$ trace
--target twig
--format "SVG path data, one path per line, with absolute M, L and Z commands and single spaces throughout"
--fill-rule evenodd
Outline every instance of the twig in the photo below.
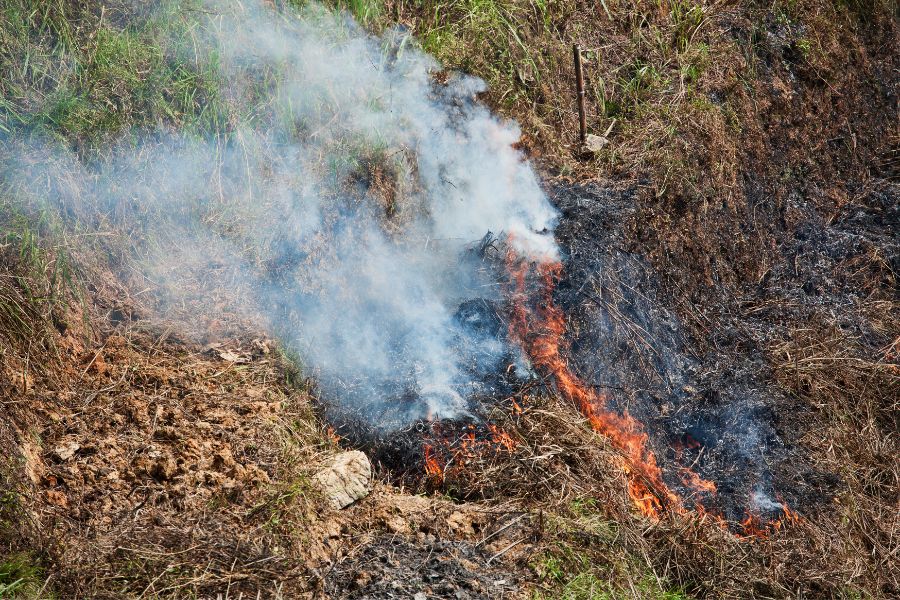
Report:
M 524 513 L 511 521 L 499 529 L 484 538 L 476 544 L 476 547 L 480 547 L 489 540 L 496 536 L 524 518 L 529 513 Z
M 490 565 L 492 561 L 501 556 L 520 543 L 526 540 L 528 538 L 524 537 L 518 540 L 513 542 L 497 553 L 488 559 L 487 563 L 485 564 Z

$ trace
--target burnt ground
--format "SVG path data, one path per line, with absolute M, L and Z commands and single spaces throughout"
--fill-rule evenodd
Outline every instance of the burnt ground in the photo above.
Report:
M 808 515 L 829 506 L 841 484 L 841 474 L 821 467 L 807 449 L 798 443 L 810 430 L 813 409 L 778 381 L 768 348 L 784 323 L 800 322 L 814 310 L 841 310 L 845 325 L 874 347 L 889 340 L 862 315 L 844 310 L 860 289 L 834 277 L 834 269 L 873 253 L 883 258 L 886 277 L 898 262 L 898 246 L 891 234 L 897 227 L 897 208 L 890 188 L 873 193 L 871 204 L 830 225 L 809 221 L 782 250 L 788 258 L 785 264 L 807 264 L 790 272 L 781 264 L 734 304 L 755 307 L 744 314 L 735 313 L 724 292 L 720 305 L 705 308 L 721 325 L 701 332 L 679 313 L 680 308 L 650 260 L 630 238 L 637 224 L 639 188 L 587 184 L 553 188 L 550 193 L 562 216 L 556 235 L 564 250 L 565 271 L 553 298 L 568 317 L 569 364 L 582 381 L 607 394 L 614 409 L 637 417 L 650 437 L 650 446 L 662 466 L 667 484 L 684 498 L 687 506 L 697 505 L 735 525 L 750 516 L 766 521 L 778 520 L 785 505 Z M 470 430 L 488 452 L 491 436 L 485 425 L 510 413 L 509 398 L 523 399 L 527 385 L 524 380 L 507 378 L 498 394 L 471 399 L 472 418 L 440 424 L 417 422 L 399 431 L 380 433 L 365 429 L 365 424 L 332 419 L 338 433 L 352 446 L 364 448 L 394 481 L 420 485 L 424 479 L 424 446 L 442 438 L 446 446 L 458 446 Z M 687 468 L 716 486 L 715 494 L 692 489 L 681 473 Z M 791 302 L 789 315 L 759 311 L 756 302 L 768 306 L 781 299 Z M 553 382 L 536 378 L 529 383 L 552 394 Z M 501 308 L 490 306 L 490 321 L 508 319 Z M 506 343 L 505 327 L 494 327 L 497 338 Z M 890 294 L 889 280 L 873 283 Z
M 805 517 L 835 519 L 850 496 L 862 493 L 866 508 L 856 514 L 878 560 L 890 562 L 894 521 L 880 519 L 898 500 L 896 447 L 898 382 L 897 365 L 897 270 L 900 265 L 900 188 L 895 181 L 881 180 L 855 190 L 854 200 L 825 218 L 817 207 L 820 202 L 795 189 L 785 210 L 797 225 L 793 231 L 772 227 L 772 245 L 758 255 L 770 265 L 757 280 L 735 287 L 713 280 L 703 292 L 694 293 L 690 279 L 673 279 L 671 256 L 662 261 L 642 246 L 646 197 L 640 186 L 616 188 L 593 184 L 558 187 L 552 196 L 564 215 L 557 236 L 567 251 L 566 276 L 557 289 L 556 302 L 569 308 L 569 335 L 574 368 L 584 379 L 606 390 L 618 408 L 630 411 L 644 423 L 671 487 L 685 493 L 673 470 L 686 465 L 718 485 L 715 497 L 701 494 L 696 498 L 708 509 L 736 522 L 747 513 L 770 517 L 782 501 Z M 897 592 L 896 569 L 892 569 L 880 593 Z M 861 423 L 867 423 L 867 433 L 850 432 Z M 834 444 L 848 444 L 842 452 L 834 453 Z M 689 301 L 693 296 L 707 300 L 699 305 Z
M 517 597 L 521 583 L 516 580 L 515 576 L 491 566 L 492 557 L 475 544 L 440 540 L 421 533 L 418 538 L 411 539 L 399 536 L 379 536 L 360 546 L 334 567 L 326 577 L 325 589 L 331 597 L 357 599 L 382 598 L 415 598 L 496 599 Z
M 626 228 L 635 217 L 635 190 L 616 190 L 591 184 L 558 189 L 553 196 L 563 215 L 558 234 L 566 253 L 566 275 L 556 290 L 555 300 L 568 314 L 572 365 L 582 380 L 605 392 L 618 411 L 627 411 L 643 423 L 666 476 L 666 483 L 686 498 L 688 506 L 697 503 L 732 522 L 739 522 L 751 514 L 770 520 L 779 516 L 780 500 L 811 510 L 830 501 L 838 476 L 817 470 L 802 450 L 789 445 L 778 435 L 778 425 L 798 407 L 775 382 L 762 350 L 747 333 L 746 324 L 732 323 L 710 350 L 698 346 L 673 308 L 667 305 L 660 278 L 647 258 L 630 248 Z M 679 478 L 679 468 L 689 468 L 717 486 L 716 494 L 693 491 Z

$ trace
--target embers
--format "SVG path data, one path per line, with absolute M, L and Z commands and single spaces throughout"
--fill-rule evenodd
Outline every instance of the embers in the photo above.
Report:
M 515 442 L 509 434 L 497 426 L 489 423 L 466 423 L 451 421 L 433 423 L 423 443 L 423 456 L 425 472 L 429 485 L 437 488 L 451 485 L 468 476 L 474 466 L 490 463 L 511 453 L 515 447 Z
M 684 432 L 672 446 L 673 453 L 681 483 L 686 493 L 691 495 L 696 504 L 716 494 L 718 488 L 714 482 L 703 478 L 698 474 L 698 470 L 703 466 L 705 455 L 706 445 L 688 432 Z
M 497 425 L 468 418 L 464 419 L 446 419 L 438 421 L 419 421 L 404 429 L 382 434 L 374 433 L 363 425 L 354 426 L 347 424 L 336 430 L 343 440 L 353 446 L 362 448 L 368 453 L 374 464 L 388 473 L 395 482 L 413 485 L 423 485 L 430 489 L 443 491 L 467 488 L 473 472 L 477 472 L 483 467 L 509 456 L 515 449 L 516 443 L 512 437 Z

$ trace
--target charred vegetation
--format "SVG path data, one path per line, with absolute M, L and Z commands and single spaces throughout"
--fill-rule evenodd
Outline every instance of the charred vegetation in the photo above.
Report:
M 348 11 L 338 18 L 306 2 L 211 3 L 10 0 L 0 10 L 0 581 L 3 598 L 363 597 L 550 598 L 892 598 L 899 594 L 898 298 L 897 11 L 886 2 L 552 2 L 530 1 L 325 2 Z M 369 495 L 344 510 L 332 509 L 314 477 L 332 456 L 348 448 L 364 449 L 376 471 Z M 603 138 L 590 152 L 578 145 L 571 44 L 583 48 L 587 133 Z

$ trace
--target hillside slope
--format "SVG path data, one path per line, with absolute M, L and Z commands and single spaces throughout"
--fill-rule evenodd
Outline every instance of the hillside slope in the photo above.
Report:
M 744 494 L 742 476 L 767 472 L 797 517 L 754 531 L 699 508 L 649 518 L 634 508 L 618 449 L 544 373 L 491 416 L 513 442 L 488 453 L 457 454 L 462 464 L 435 475 L 420 456 L 404 470 L 382 459 L 371 494 L 345 511 L 332 510 L 311 477 L 351 440 L 334 435 L 316 384 L 272 315 L 290 319 L 291 309 L 251 302 L 254 282 L 235 276 L 231 256 L 178 240 L 190 225 L 164 236 L 151 228 L 165 190 L 119 185 L 109 174 L 130 166 L 114 159 L 132 143 L 146 159 L 176 136 L 195 137 L 218 153 L 238 146 L 277 181 L 278 164 L 265 164 L 285 138 L 257 145 L 249 131 L 272 121 L 298 139 L 317 138 L 300 120 L 286 124 L 268 92 L 279 89 L 278 70 L 230 81 L 221 74 L 228 58 L 202 46 L 221 26 L 216 3 L 9 0 L 0 10 L 0 445 L 0 598 L 366 597 L 547 598 L 889 598 L 900 594 L 898 400 L 900 178 L 898 172 L 900 58 L 896 7 L 886 2 L 562 2 L 487 0 L 334 2 L 375 34 L 408 33 L 446 68 L 433 76 L 439 86 L 461 69 L 488 82 L 478 100 L 523 128 L 518 148 L 536 165 L 561 220 L 556 231 L 568 268 L 552 299 L 566 307 L 574 368 L 616 391 L 618 406 L 641 417 L 661 465 L 678 465 L 682 430 L 709 434 L 692 467 Z M 392 216 L 414 192 L 402 183 L 414 149 L 334 140 L 344 153 L 321 169 Z M 202 196 L 232 174 L 220 174 L 191 188 L 202 201 L 184 209 L 228 238 L 272 286 L 304 258 L 289 248 L 251 246 L 266 220 L 249 221 Z M 589 132 L 608 138 L 603 150 L 586 154 L 576 143 L 571 44 L 585 48 Z M 759 460 L 737 464 L 733 447 L 750 434 L 736 416 L 746 410 L 760 427 Z M 300 2 L 261 2 L 261 7 L 291 23 Z M 118 209 L 86 212 L 103 201 L 95 192 L 130 195 Z M 92 188 L 83 182 L 106 178 L 114 184 Z

